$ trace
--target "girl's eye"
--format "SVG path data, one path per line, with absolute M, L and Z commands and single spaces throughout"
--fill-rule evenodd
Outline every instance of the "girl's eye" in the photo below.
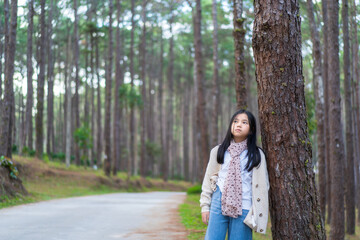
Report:
M 247 122 L 243 122 L 243 124 L 247 124 Z

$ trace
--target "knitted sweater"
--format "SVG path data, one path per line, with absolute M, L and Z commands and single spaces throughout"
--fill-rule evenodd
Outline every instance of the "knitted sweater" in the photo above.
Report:
M 264 234 L 266 233 L 266 229 L 268 218 L 269 203 L 268 196 L 269 185 L 268 174 L 266 165 L 266 161 L 264 153 L 263 153 L 260 148 L 261 162 L 258 166 L 253 168 L 252 183 L 252 205 L 249 212 L 245 218 L 244 223 L 246 224 L 256 232 Z M 217 154 L 219 145 L 211 149 L 210 157 L 204 178 L 202 186 L 202 191 L 200 199 L 200 203 L 201 211 L 205 212 L 209 211 L 210 207 L 211 200 L 212 194 L 216 189 L 216 184 L 218 176 L 218 173 L 221 168 L 221 164 L 217 164 Z

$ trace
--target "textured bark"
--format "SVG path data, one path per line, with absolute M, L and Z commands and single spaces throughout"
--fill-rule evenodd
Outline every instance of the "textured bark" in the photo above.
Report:
M 183 148 L 184 170 L 184 176 L 186 181 L 190 181 L 190 148 L 190 144 L 189 139 L 190 141 L 190 136 L 189 132 L 191 123 L 190 120 L 190 100 L 191 94 L 190 96 L 191 88 L 190 80 L 192 77 L 192 62 L 189 62 L 188 67 L 188 75 L 184 84 L 184 97 L 183 118 L 182 116 L 183 122 Z
M 206 167 L 209 157 L 209 140 L 207 122 L 205 113 L 206 105 L 205 98 L 204 81 L 204 77 L 202 49 L 201 23 L 201 0 L 196 0 L 196 6 L 194 10 L 196 12 L 193 14 L 194 34 L 195 62 L 196 62 L 195 67 L 196 75 L 197 93 L 196 116 L 197 130 L 198 134 L 197 143 L 200 148 L 199 151 L 200 166 L 197 172 L 199 181 L 202 179 L 205 173 Z
M 72 136 L 71 132 L 72 124 L 72 106 L 71 101 L 72 103 L 71 82 L 72 65 L 70 62 L 70 68 L 68 65 L 68 61 L 71 61 L 72 57 L 72 53 L 71 48 L 72 50 L 71 41 L 71 37 L 69 34 L 68 38 L 68 42 L 66 48 L 66 54 L 65 71 L 65 75 L 66 99 L 65 103 L 66 109 L 65 107 L 66 117 L 65 121 L 66 135 L 66 143 L 65 152 L 66 160 L 65 158 L 66 164 L 66 166 L 69 167 L 71 162 L 71 156 Z
M 243 6 L 243 0 L 233 0 L 233 19 L 234 31 L 233 31 L 235 50 L 235 79 L 236 95 L 237 109 L 247 109 L 248 106 L 247 101 L 247 95 L 246 86 L 245 73 L 244 50 L 245 35 L 246 31 L 243 25 L 245 20 L 242 16 Z
M 351 35 L 352 41 L 352 73 L 353 71 L 352 77 L 354 86 L 355 94 L 354 93 L 356 100 L 354 101 L 355 107 L 355 118 L 356 120 L 355 125 L 357 126 L 357 130 L 356 134 L 359 141 L 360 134 L 360 107 L 359 92 L 360 76 L 358 64 L 359 58 L 359 52 L 358 48 L 359 48 L 356 18 L 356 5 L 355 0 L 352 0 L 351 3 L 352 4 L 351 9 L 351 29 L 352 37 Z M 356 169 L 356 173 L 355 171 L 357 182 L 356 197 L 357 203 L 356 203 L 358 210 L 358 222 L 360 222 L 360 181 L 359 166 L 360 156 L 357 154 L 357 159 L 355 163 Z M 359 151 L 359 146 L 360 142 L 355 140 L 356 145 L 353 147 Z
M 1 60 L 0 63 L 0 100 L 2 97 L 2 86 L 3 80 L 2 76 L 3 70 L 3 65 Z M 4 58 L 3 57 L 4 51 L 4 42 L 2 41 L 0 41 L 0 59 Z M 2 21 L 0 21 L 0 39 L 2 39 L 4 34 L 4 29 L 5 29 L 2 23 Z M 30 26 L 30 23 L 29 24 Z
M 47 112 L 47 133 L 46 150 L 47 154 L 49 154 L 54 151 L 53 150 L 54 142 L 53 143 L 54 129 L 53 119 L 54 113 L 53 107 L 54 103 L 54 95 L 53 91 L 54 83 L 54 66 L 53 51 L 52 47 L 53 43 L 52 36 L 52 24 L 48 24 L 47 45 L 48 67 L 47 69 L 48 87 Z M 49 13 L 48 18 L 48 22 L 51 23 L 52 22 L 53 8 L 53 0 L 51 0 L 50 3 Z
M 109 0 L 109 36 L 108 55 L 107 72 L 106 85 L 105 108 L 105 123 L 104 128 L 105 148 L 105 152 L 106 156 L 104 164 L 104 170 L 106 175 L 110 177 L 111 165 L 111 141 L 110 137 L 111 131 L 110 133 L 111 119 L 111 103 L 112 75 L 112 71 L 113 51 L 112 28 L 112 19 L 113 5 L 113 1 Z
M 4 91 L 4 98 L 0 102 L 1 111 L 0 128 L 0 156 L 5 156 L 11 159 L 12 155 L 11 149 L 12 143 L 12 126 L 13 122 L 12 115 L 15 110 L 13 107 L 14 96 L 13 83 L 14 67 L 16 47 L 16 39 L 17 17 L 17 1 L 13 0 L 11 3 L 11 14 L 10 23 L 8 23 L 8 19 L 5 19 L 5 37 L 5 52 L 6 52 L 5 57 L 5 68 Z M 4 2 L 5 10 L 5 18 L 9 15 L 8 10 L 9 5 L 8 1 Z
M 330 148 L 331 152 L 330 157 L 330 170 L 332 179 L 331 186 L 331 203 L 333 210 L 331 213 L 331 226 L 330 239 L 344 239 L 344 192 L 343 188 L 344 184 L 344 178 L 343 173 L 344 169 L 343 164 L 345 160 L 344 151 L 344 144 L 342 136 L 341 110 L 340 83 L 339 45 L 339 27 L 338 23 L 339 19 L 339 5 L 337 0 L 330 0 L 327 5 L 328 27 L 328 39 L 331 43 L 328 47 L 328 63 L 329 101 L 329 117 L 330 139 Z
M 162 125 L 163 126 L 164 126 L 163 121 L 163 77 L 164 51 L 163 28 L 160 28 L 160 58 L 159 75 L 158 96 L 158 102 L 159 110 L 158 121 L 160 124 L 160 128 L 159 133 L 160 131 L 159 137 L 159 141 L 161 145 L 161 146 L 165 146 L 164 133 Z M 165 179 L 166 165 L 165 166 L 166 157 L 164 149 L 162 149 L 160 164 L 161 173 L 163 174 L 163 178 Z
M 45 61 L 46 39 L 45 6 L 45 0 L 41 0 L 41 10 L 40 23 L 41 27 L 40 44 L 40 54 L 38 63 L 40 67 L 38 78 L 37 91 L 37 102 L 36 125 L 36 155 L 38 158 L 42 158 L 43 150 L 43 120 L 44 98 L 44 93 L 45 71 Z
M 314 14 L 314 8 L 312 0 L 307 0 L 307 5 L 308 17 L 310 25 L 311 33 L 311 38 L 313 46 L 313 56 L 314 66 L 313 75 L 315 102 L 316 113 L 317 133 L 317 143 L 318 147 L 317 156 L 319 167 L 319 193 L 320 207 L 323 221 L 325 220 L 326 202 L 326 176 L 325 153 L 325 149 L 324 108 L 324 85 L 322 75 L 321 48 L 319 35 L 318 28 L 315 21 Z
M 101 88 L 100 83 L 99 64 L 99 44 L 97 39 L 95 48 L 96 52 L 96 65 L 97 85 L 97 132 L 97 145 L 96 149 L 97 155 L 97 166 L 101 166 L 102 156 L 102 146 L 103 148 L 102 141 L 103 143 L 102 138 L 103 134 L 102 133 L 101 120 L 102 116 L 101 111 Z
M 354 153 L 352 141 L 353 141 L 353 127 L 352 116 L 351 89 L 350 62 L 350 48 L 349 31 L 348 0 L 343 0 L 342 3 L 343 37 L 344 45 L 343 51 L 344 51 L 343 59 L 344 65 L 343 64 L 344 78 L 345 100 L 345 114 L 346 143 L 345 145 L 346 149 L 346 165 L 345 174 L 346 178 L 345 185 L 346 226 L 346 232 L 349 234 L 355 234 L 355 196 L 354 159 Z
M 130 107 L 130 156 L 128 166 L 128 177 L 133 174 L 135 174 L 135 164 L 136 160 L 135 147 L 135 115 L 134 111 L 135 111 L 134 107 Z M 135 22 L 134 18 L 135 14 L 135 0 L 131 0 L 131 27 L 132 25 L 131 31 L 130 52 L 130 68 L 131 86 L 131 90 L 135 89 L 134 88 L 134 40 Z
M 140 113 L 141 125 L 141 145 L 140 168 L 140 175 L 145 178 L 146 172 L 146 137 L 146 111 L 148 107 L 147 104 L 147 99 L 146 80 L 145 70 L 146 66 L 146 8 L 148 0 L 145 1 L 142 1 L 142 11 L 141 18 L 143 23 L 142 32 L 141 44 L 140 48 L 141 60 L 140 58 L 141 64 L 141 72 L 142 88 L 141 86 L 143 105 Z
M 174 117 L 173 108 L 174 82 L 173 77 L 174 79 L 174 39 L 172 29 L 173 24 L 174 20 L 173 6 L 171 6 L 171 16 L 169 22 L 170 32 L 171 36 L 169 40 L 169 62 L 167 74 L 168 85 L 167 100 L 167 108 L 166 127 L 165 156 L 165 165 L 164 180 L 167 181 L 170 173 L 172 169 L 172 164 L 174 157 L 173 146 L 174 142 L 173 135 L 173 127 Z
M 33 148 L 33 141 L 32 132 L 33 128 L 32 124 L 33 122 L 32 118 L 33 98 L 33 77 L 32 79 L 33 74 L 32 59 L 33 49 L 32 44 L 33 36 L 32 38 L 33 30 L 34 4 L 34 0 L 30 0 L 28 4 L 29 4 L 28 20 L 27 39 L 27 93 L 26 108 L 25 127 L 24 142 L 24 146 L 26 145 L 29 149 L 29 150 Z
M 214 146 L 219 143 L 217 142 L 218 136 L 218 117 L 220 114 L 220 90 L 219 71 L 218 48 L 218 32 L 217 9 L 217 2 L 218 1 L 214 0 L 212 2 L 212 10 L 213 28 L 214 26 L 213 35 L 213 62 L 214 66 L 213 73 L 212 102 L 213 106 L 212 117 L 212 127 L 211 146 Z
M 312 162 L 311 149 L 307 128 L 304 89 L 304 82 L 302 74 L 301 39 L 299 3 L 295 0 L 269 3 L 264 0 L 256 0 L 254 7 L 255 19 L 253 33 L 253 43 L 256 71 L 256 79 L 258 83 L 259 109 L 260 122 L 262 129 L 262 145 L 267 155 L 267 160 L 271 190 L 269 194 L 270 202 L 270 211 L 272 227 L 272 239 L 326 239 L 325 231 L 320 212 L 315 184 Z
M 74 99 L 75 121 L 75 127 L 74 131 L 80 127 L 80 121 L 79 102 L 79 88 L 80 84 L 79 73 L 80 68 L 79 65 L 79 39 L 78 26 L 79 28 L 78 17 L 79 17 L 77 12 L 78 10 L 78 5 L 77 7 L 78 0 L 74 0 L 73 2 L 74 14 L 74 53 L 73 55 L 74 59 L 73 59 L 75 67 L 75 92 Z M 80 154 L 79 149 L 80 151 L 78 144 L 75 144 L 74 148 L 75 152 L 75 163 L 76 165 L 80 165 Z
M 121 154 L 122 149 L 124 148 L 123 144 L 121 140 L 121 134 L 125 134 L 121 130 L 121 123 L 123 120 L 122 112 L 122 108 L 120 104 L 119 94 L 119 90 L 122 84 L 122 71 L 120 63 L 121 59 L 121 53 L 120 49 L 122 44 L 120 40 L 120 24 L 121 20 L 120 17 L 121 5 L 120 0 L 117 0 L 117 17 L 116 40 L 116 50 L 115 73 L 115 92 L 114 97 L 115 95 L 114 106 L 114 127 L 113 156 L 113 175 L 115 175 L 120 168 Z
M 328 47 L 329 43 L 328 38 L 328 18 L 327 1 L 322 1 L 323 19 L 323 44 L 324 48 L 323 63 L 323 68 L 324 90 L 324 103 L 325 101 L 324 110 L 324 117 L 325 121 L 324 125 L 325 129 L 325 153 L 326 175 L 326 191 L 327 213 L 327 224 L 330 224 L 331 220 L 331 212 L 332 208 L 331 201 L 331 183 L 332 179 L 330 171 L 331 168 L 330 163 L 330 140 L 329 117 L 329 101 L 328 66 Z

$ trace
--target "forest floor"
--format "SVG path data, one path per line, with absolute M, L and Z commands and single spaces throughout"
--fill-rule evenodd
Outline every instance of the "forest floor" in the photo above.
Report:
M 201 210 L 199 204 L 200 194 L 187 194 L 186 200 L 180 207 L 180 213 L 182 220 L 181 220 L 187 229 L 189 233 L 188 238 L 190 240 L 204 239 L 206 231 L 206 225 L 202 223 L 201 216 Z M 267 230 L 265 235 L 257 233 L 253 233 L 253 240 L 268 240 L 272 239 L 271 230 L 271 221 L 269 216 L 269 223 L 267 227 Z M 360 240 L 360 222 L 358 222 L 356 228 L 356 235 L 350 235 L 346 234 L 345 240 Z M 326 224 L 325 229 L 326 227 L 326 235 L 329 240 L 330 229 L 330 225 Z
M 119 172 L 117 176 L 106 177 L 102 169 L 95 170 L 89 167 L 88 168 L 71 165 L 68 169 L 63 162 L 55 161 L 45 161 L 30 157 L 23 157 L 14 155 L 13 160 L 19 171 L 19 176 L 28 193 L 27 195 L 16 194 L 16 197 L 10 198 L 6 196 L 0 196 L 0 209 L 6 207 L 28 203 L 60 198 L 101 194 L 120 192 L 135 192 L 158 191 L 186 191 L 192 184 L 184 181 L 174 181 L 170 180 L 165 183 L 162 179 L 148 178 L 142 178 L 138 176 L 134 176 L 127 179 L 127 173 Z

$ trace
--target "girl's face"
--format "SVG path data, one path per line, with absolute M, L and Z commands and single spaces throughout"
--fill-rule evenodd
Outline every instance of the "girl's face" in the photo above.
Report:
M 233 136 L 235 142 L 240 142 L 245 140 L 249 134 L 250 132 L 250 127 L 248 117 L 246 113 L 243 113 L 236 115 L 232 123 L 231 128 L 231 132 Z

